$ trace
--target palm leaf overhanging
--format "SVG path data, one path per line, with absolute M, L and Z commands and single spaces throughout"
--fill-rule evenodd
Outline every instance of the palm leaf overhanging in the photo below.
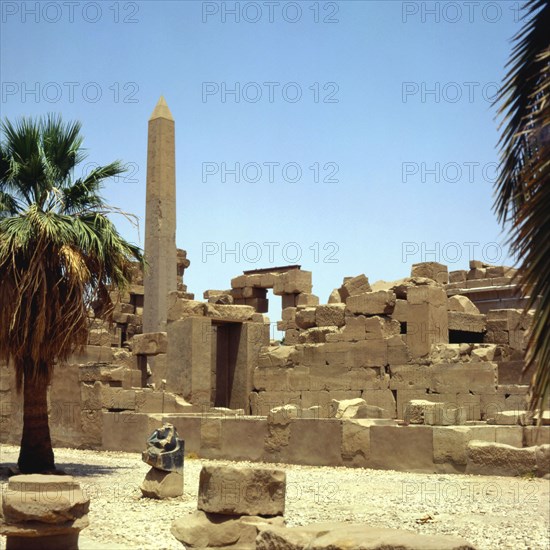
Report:
M 536 367 L 531 381 L 529 407 L 531 411 L 547 409 L 550 387 L 550 141 L 550 7 L 547 0 L 531 0 L 523 6 L 523 26 L 513 39 L 514 45 L 507 67 L 507 73 L 497 99 L 503 128 L 499 145 L 501 149 L 501 169 L 495 185 L 496 197 L 494 208 L 502 225 L 512 224 L 510 241 L 513 252 L 520 261 L 518 279 L 523 295 L 527 297 L 527 309 L 534 309 L 534 319 L 527 348 L 525 369 Z
M 6 120 L 1 124 L 0 164 L 0 360 L 12 362 L 15 368 L 18 391 L 25 385 L 25 416 L 19 466 L 25 465 L 28 471 L 38 471 L 44 467 L 31 458 L 32 438 L 25 436 L 28 422 L 38 415 L 27 414 L 27 402 L 33 395 L 28 386 L 45 396 L 55 363 L 64 361 L 87 341 L 90 306 L 97 312 L 107 312 L 111 304 L 108 289 L 123 288 L 131 281 L 132 260 L 143 262 L 141 251 L 121 237 L 107 215 L 115 210 L 106 205 L 100 194 L 104 180 L 125 171 L 119 161 L 92 170 L 87 176 L 73 179 L 77 166 L 85 157 L 79 123 L 64 123 L 59 116 L 50 115 L 40 119 L 23 118 L 15 123 Z M 47 445 L 51 446 L 46 414 Z M 47 462 L 53 467 L 53 452 Z M 39 438 L 35 429 L 33 439 Z

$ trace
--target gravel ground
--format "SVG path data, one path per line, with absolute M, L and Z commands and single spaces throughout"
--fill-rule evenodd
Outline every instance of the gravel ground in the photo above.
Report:
M 277 465 L 287 471 L 286 521 L 289 526 L 325 521 L 363 522 L 375 526 L 406 529 L 425 534 L 449 534 L 461 536 L 481 550 L 524 549 L 550 550 L 550 480 L 458 475 L 420 474 L 363 469 Z M 150 549 L 182 550 L 182 546 L 170 533 L 171 522 L 196 508 L 199 471 L 203 464 L 228 464 L 251 468 L 257 464 L 195 459 L 185 459 L 185 492 L 182 497 L 160 501 L 141 498 L 139 486 L 149 467 L 134 453 L 56 449 L 56 465 L 76 478 L 91 499 L 89 518 L 90 526 L 81 533 L 81 550 Z M 3 445 L 0 449 L 0 466 L 16 463 L 18 447 Z M 4 548 L 5 538 L 0 536 L 0 548 Z

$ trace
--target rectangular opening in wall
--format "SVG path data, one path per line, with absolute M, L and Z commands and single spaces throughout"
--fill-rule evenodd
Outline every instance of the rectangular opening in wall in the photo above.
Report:
M 241 329 L 242 325 L 238 323 L 224 323 L 216 325 L 215 362 L 215 374 L 214 379 L 215 387 L 212 392 L 215 396 L 214 402 L 214 406 L 221 407 L 231 408 L 232 397 L 236 365 L 237 361 Z

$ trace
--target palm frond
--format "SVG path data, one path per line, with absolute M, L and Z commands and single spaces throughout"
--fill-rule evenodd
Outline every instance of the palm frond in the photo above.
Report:
M 529 407 L 532 411 L 549 408 L 550 382 L 550 143 L 550 32 L 550 4 L 544 0 L 530 0 L 524 7 L 524 25 L 514 38 L 514 45 L 504 82 L 496 99 L 500 106 L 498 113 L 502 118 L 500 146 L 501 152 L 501 169 L 495 185 L 496 197 L 494 207 L 499 220 L 504 226 L 511 222 L 511 250 L 520 260 L 518 279 L 523 295 L 528 297 L 526 309 L 534 308 L 534 318 L 527 349 L 525 369 L 536 366 L 531 382 Z

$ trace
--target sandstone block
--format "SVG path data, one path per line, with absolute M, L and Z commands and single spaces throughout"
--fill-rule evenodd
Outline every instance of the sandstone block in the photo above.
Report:
M 537 471 L 537 447 L 516 448 L 510 445 L 473 440 L 469 442 L 467 449 L 467 462 L 466 473 L 470 474 L 493 475 L 515 476 L 529 474 Z
M 297 310 L 295 318 L 295 322 L 298 328 L 303 329 L 307 329 L 316 326 L 316 309 L 312 307 L 305 307 L 307 308 Z
M 307 293 L 311 293 L 312 287 L 312 273 L 308 271 L 297 270 L 295 269 L 279 275 L 274 282 L 273 293 L 277 295 Z
M 450 297 L 449 297 L 447 306 L 449 311 L 462 312 L 460 313 L 480 314 L 478 307 L 467 297 L 462 295 L 455 295 Z
M 379 290 L 381 291 L 370 292 L 351 296 L 346 300 L 346 307 L 349 312 L 353 314 L 376 315 L 388 315 L 393 312 L 395 305 L 396 297 L 394 293 L 390 291 Z
M 227 515 L 236 515 L 243 514 L 248 515 L 275 516 L 284 514 L 286 486 L 286 473 L 281 470 L 262 468 L 242 468 L 215 466 L 203 466 L 200 475 L 198 501 L 197 506 L 199 510 Z
M 315 295 L 307 293 L 301 293 L 296 295 L 295 296 L 295 305 L 298 307 L 310 307 L 319 305 L 319 297 Z M 284 300 L 284 295 L 283 298 Z
M 155 333 L 150 333 L 136 334 L 132 340 L 132 353 L 135 355 L 142 355 L 153 356 L 162 353 L 167 353 L 168 344 L 167 333 L 165 332 L 157 332 Z
M 143 496 L 150 498 L 160 499 L 177 497 L 183 495 L 184 479 L 183 474 L 176 472 L 169 472 L 156 469 L 153 466 L 148 472 L 140 487 Z
M 431 279 L 443 284 L 447 284 L 449 281 L 448 269 L 446 265 L 436 262 L 421 262 L 423 263 L 413 264 L 411 270 L 411 277 L 422 277 Z
M 485 332 L 486 328 L 486 316 L 482 314 L 467 313 L 455 311 L 448 311 L 448 329 L 452 330 L 479 333 Z
M 343 303 L 340 293 L 338 289 L 334 289 L 331 293 L 328 299 L 328 304 L 339 303 Z
M 465 270 L 457 270 L 449 272 L 449 282 L 451 283 L 455 283 L 462 282 L 466 281 L 467 271 Z
M 333 326 L 340 327 L 344 325 L 344 320 L 345 304 L 330 304 L 328 305 L 322 305 L 315 308 L 315 315 L 316 325 L 319 327 L 324 327 Z
M 475 548 L 462 538 L 443 535 L 421 535 L 411 531 L 375 527 L 363 524 L 322 523 L 305 526 L 286 528 L 266 528 L 259 533 L 256 543 L 256 550 L 365 550 L 393 549 L 406 550 L 475 550 Z
M 327 336 L 331 334 L 335 334 L 339 333 L 339 328 L 335 326 L 325 326 L 321 327 L 314 327 L 306 330 L 299 333 L 298 338 L 298 342 L 301 344 L 309 344 L 322 343 L 327 341 Z
M 369 283 L 368 278 L 363 274 L 357 276 L 345 279 L 342 285 L 339 290 L 340 297 L 343 302 L 347 302 L 347 299 L 351 296 L 371 292 L 371 287 Z
M 171 532 L 177 540 L 181 542 L 186 548 L 233 548 L 243 550 L 256 547 L 254 542 L 260 530 L 264 527 L 280 525 L 284 523 L 282 518 L 264 518 L 253 516 L 232 516 L 207 513 L 197 510 L 172 522 Z

